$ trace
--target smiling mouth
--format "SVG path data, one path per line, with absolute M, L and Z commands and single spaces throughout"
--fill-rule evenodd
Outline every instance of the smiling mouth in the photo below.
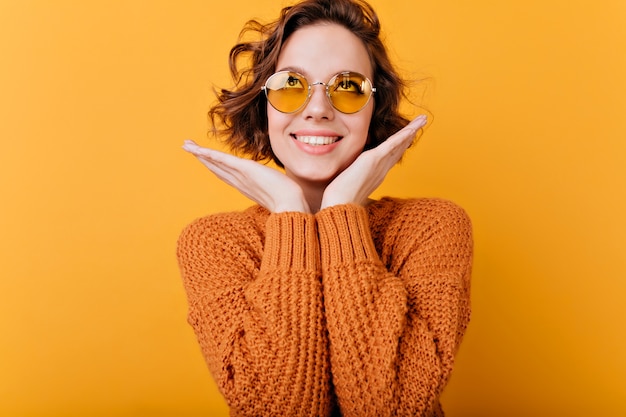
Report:
M 338 136 L 331 137 L 329 136 L 299 136 L 292 134 L 291 136 L 296 140 L 303 143 L 314 146 L 330 145 L 342 139 L 342 137 Z

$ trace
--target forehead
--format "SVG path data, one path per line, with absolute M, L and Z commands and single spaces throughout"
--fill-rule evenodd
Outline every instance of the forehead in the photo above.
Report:
M 373 71 L 368 52 L 363 42 L 351 32 L 342 26 L 330 23 L 320 23 L 303 27 L 292 33 L 284 44 L 278 59 L 276 70 L 289 69 L 296 69 L 306 76 L 310 76 L 318 80 L 324 80 L 341 71 L 353 71 L 361 73 L 372 79 Z

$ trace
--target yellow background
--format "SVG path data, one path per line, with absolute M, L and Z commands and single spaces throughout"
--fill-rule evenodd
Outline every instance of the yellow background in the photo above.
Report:
M 206 143 L 206 115 L 213 85 L 228 86 L 227 53 L 247 17 L 273 18 L 285 3 L 277 0 L 204 1 L 134 0 L 0 0 L 0 408 L 1 416 L 226 416 L 225 407 L 207 371 L 186 318 L 186 306 L 174 255 L 176 237 L 183 226 L 196 217 L 212 212 L 245 208 L 250 203 L 220 182 L 179 148 L 186 137 Z M 418 89 L 436 120 L 375 195 L 438 196 L 454 200 L 466 208 L 475 224 L 476 252 L 473 285 L 473 318 L 443 403 L 450 417 L 626 415 L 626 154 L 626 3 L 622 0 L 400 1 L 372 0 L 380 14 L 394 59 L 409 77 L 429 77 L 426 89 Z

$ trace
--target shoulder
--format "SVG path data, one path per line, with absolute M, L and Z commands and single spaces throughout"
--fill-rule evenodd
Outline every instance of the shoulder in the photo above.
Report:
M 448 200 L 433 198 L 402 199 L 386 197 L 374 203 L 368 208 L 370 227 L 376 246 L 385 259 L 389 258 L 401 262 L 412 253 L 428 254 L 434 250 L 438 251 L 471 253 L 473 244 L 472 225 L 467 212 L 457 204 Z

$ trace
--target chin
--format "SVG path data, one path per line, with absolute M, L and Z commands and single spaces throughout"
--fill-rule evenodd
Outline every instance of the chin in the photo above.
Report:
M 338 173 L 328 174 L 329 170 L 323 170 L 323 174 L 318 170 L 311 171 L 295 170 L 291 170 L 288 176 L 295 180 L 299 182 L 305 182 L 317 184 L 328 184 L 335 178 Z

